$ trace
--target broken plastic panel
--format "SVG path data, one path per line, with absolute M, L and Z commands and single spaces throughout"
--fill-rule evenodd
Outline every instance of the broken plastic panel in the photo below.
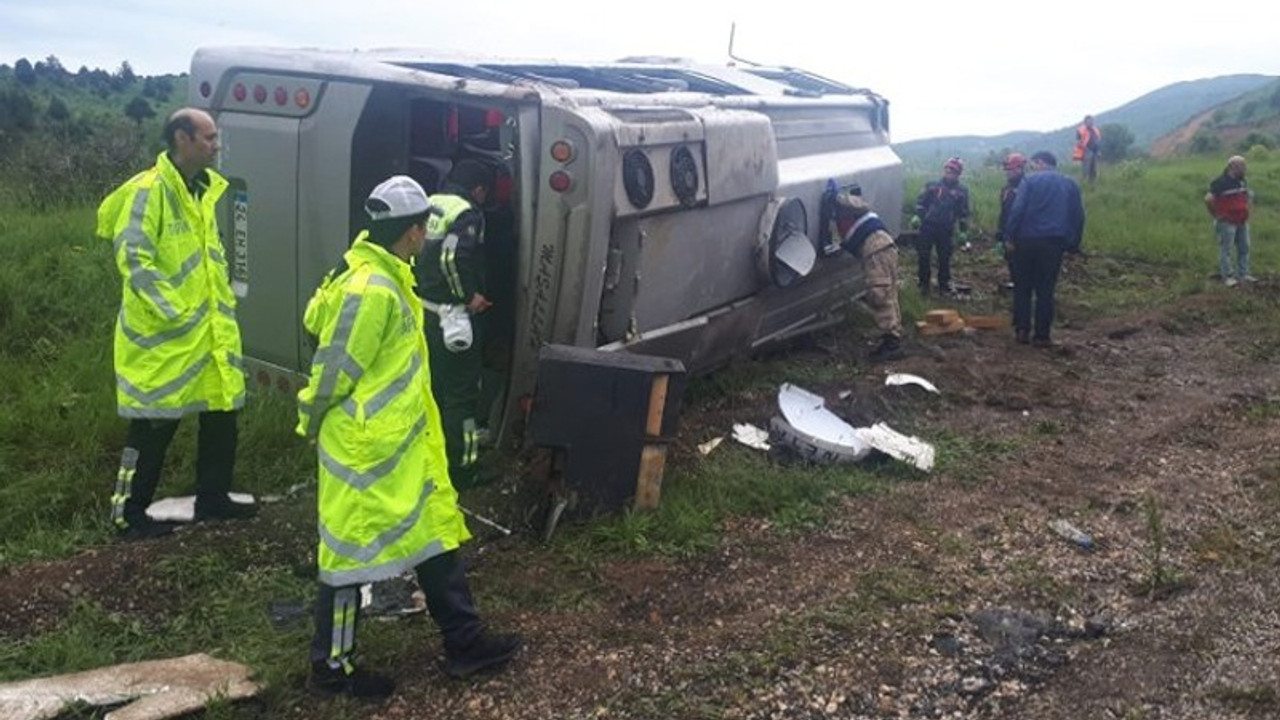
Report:
M 123 705 L 105 714 L 105 720 L 159 720 L 183 716 L 200 709 L 216 697 L 233 700 L 254 696 L 261 687 L 250 680 L 251 671 L 246 665 L 220 660 L 202 653 L 175 658 L 124 664 L 71 674 L 10 683 L 0 683 L 0 718 L 7 720 L 47 720 L 57 717 L 68 706 L 79 703 L 97 707 Z
M 936 386 L 929 381 L 913 374 L 901 373 L 887 375 L 885 382 L 886 386 L 916 385 L 926 390 L 935 394 L 939 392 Z
M 738 442 L 754 449 L 766 451 L 770 450 L 769 435 L 768 431 L 762 429 L 750 424 L 744 423 L 734 424 L 733 433 L 733 438 Z
M 851 460 L 859 460 L 865 457 L 871 449 L 859 436 L 856 430 L 825 407 L 825 399 L 788 382 L 779 387 L 778 404 L 787 424 L 797 432 L 820 443 L 846 449 L 845 455 Z
M 181 496 L 161 499 L 152 503 L 147 509 L 147 514 L 150 519 L 160 522 L 176 522 L 189 523 L 194 521 L 196 496 Z M 233 502 L 243 504 L 255 504 L 255 498 L 252 494 L 231 492 L 227 497 Z

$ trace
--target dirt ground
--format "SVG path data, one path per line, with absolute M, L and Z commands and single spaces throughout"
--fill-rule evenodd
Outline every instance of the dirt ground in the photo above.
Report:
M 1208 281 L 1206 292 L 1122 317 L 1093 321 L 1087 308 L 1066 304 L 1052 350 L 1018 346 L 1007 330 L 913 339 L 907 357 L 886 369 L 925 376 L 941 390 L 937 397 L 885 386 L 879 370 L 811 390 L 846 417 L 870 410 L 928 441 L 946 438 L 942 451 L 969 454 L 920 480 L 894 483 L 883 493 L 846 499 L 819 531 L 783 532 L 762 521 L 729 522 L 717 550 L 691 559 L 619 558 L 598 569 L 591 580 L 604 596 L 596 602 L 544 601 L 534 610 L 512 607 L 492 614 L 494 624 L 522 632 L 528 646 L 506 671 L 469 682 L 448 681 L 435 668 L 439 647 L 427 646 L 393 670 L 401 689 L 391 701 L 356 711 L 367 718 L 786 718 L 1249 719 L 1280 717 L 1280 572 L 1275 551 L 1280 532 L 1280 348 L 1251 329 L 1218 319 L 1235 292 L 1280 297 L 1280 283 L 1265 280 L 1230 291 Z M 200 538 L 189 535 L 144 546 L 108 546 L 71 559 L 9 569 L 0 580 L 0 635 L 18 639 L 55 624 L 74 597 L 87 595 L 125 613 L 146 605 L 147 567 Z M 525 587 L 531 596 L 554 594 L 566 561 L 518 537 L 490 545 L 473 557 L 473 583 Z M 764 423 L 773 411 L 770 397 L 686 407 L 674 464 L 699 462 L 691 447 L 743 420 Z M 866 341 L 847 333 L 824 335 L 798 353 L 815 363 L 858 362 Z M 1054 518 L 1067 519 L 1093 537 L 1091 551 L 1066 542 L 1048 528 Z M 253 542 L 258 551 L 294 551 L 313 542 L 307 537 Z M 231 536 L 264 530 L 259 522 L 208 531 Z M 316 708 L 304 700 L 289 717 L 314 717 Z M 1088 281 L 1088 270 L 1076 269 L 1066 282 Z

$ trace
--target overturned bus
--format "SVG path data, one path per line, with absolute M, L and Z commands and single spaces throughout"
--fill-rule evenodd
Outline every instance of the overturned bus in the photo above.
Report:
M 220 170 L 232 184 L 220 210 L 251 384 L 293 389 L 309 368 L 312 346 L 301 322 L 306 301 L 365 221 L 361 203 L 374 186 L 392 174 L 409 174 L 433 193 L 452 165 L 465 157 L 486 160 L 498 169 L 499 183 L 485 212 L 491 310 L 485 354 L 491 397 L 490 428 L 508 430 L 534 390 L 540 347 L 555 344 L 677 358 L 690 373 L 712 368 L 733 356 L 835 322 L 861 288 L 858 265 L 821 232 L 820 201 L 828 184 L 857 184 L 896 234 L 903 194 L 902 163 L 889 146 L 889 103 L 873 93 L 792 68 L 708 65 L 644 57 L 606 64 L 448 58 L 420 50 L 334 51 L 217 47 L 197 50 L 190 71 L 190 102 L 215 114 L 221 131 Z

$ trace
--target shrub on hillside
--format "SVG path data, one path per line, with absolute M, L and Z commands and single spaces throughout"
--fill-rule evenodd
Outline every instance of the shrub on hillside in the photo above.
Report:
M 1190 146 L 1190 152 L 1198 154 L 1220 153 L 1223 146 L 1221 138 L 1214 134 L 1201 130 L 1196 132 L 1191 141 Z
M 1147 169 L 1146 163 L 1140 160 L 1132 159 L 1121 163 L 1110 173 L 1124 181 L 1131 182 L 1140 180 L 1146 175 Z
M 1242 153 L 1250 151 L 1253 147 L 1259 146 L 1273 150 L 1276 146 L 1276 141 L 1274 137 L 1260 132 L 1255 131 L 1250 133 L 1239 142 L 1236 147 L 1237 151 Z
M 1268 160 L 1274 155 L 1274 145 L 1259 145 L 1250 146 L 1244 153 L 1250 161 L 1257 162 L 1263 162 Z
M 1101 157 L 1111 162 L 1121 161 L 1128 156 L 1130 148 L 1136 139 L 1126 125 L 1112 123 L 1104 125 L 1100 128 L 1102 134 L 1100 150 Z
M 13 202 L 21 207 L 43 212 L 76 204 L 96 203 L 114 186 L 147 165 L 146 144 L 138 128 L 126 121 L 96 122 L 81 121 L 52 132 L 29 136 L 9 154 L 0 183 Z

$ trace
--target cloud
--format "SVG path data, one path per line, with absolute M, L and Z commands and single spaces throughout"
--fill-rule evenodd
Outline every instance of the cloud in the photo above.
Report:
M 79 0 L 0 0 L 0 62 L 57 55 L 69 69 L 84 65 L 113 69 L 126 59 L 142 74 L 185 72 L 197 46 L 240 44 L 330 48 L 419 47 L 478 55 L 605 61 L 631 55 L 666 55 L 716 63 L 728 61 L 730 29 L 736 25 L 734 54 L 752 61 L 796 66 L 880 93 L 892 102 L 895 140 L 958 134 L 994 135 L 1017 129 L 1049 130 L 1071 124 L 1086 112 L 1102 112 L 1172 82 L 1243 72 L 1280 74 L 1280 55 L 1274 52 L 1270 29 L 1280 24 L 1280 4 L 1265 0 L 1237 0 L 1228 12 L 1188 11 L 1173 4 L 1113 3 L 1099 7 L 1061 6 L 1035 18 L 1025 3 L 1002 0 L 895 3 L 825 3 L 803 0 L 778 3 L 672 0 L 603 6 L 599 1 L 570 0 L 534 7 L 526 1 L 496 0 L 480 3 L 405 3 L 400 0 L 313 0 L 303 3 L 233 0 L 204 5 L 153 0 L 117 0 L 107 3 Z

